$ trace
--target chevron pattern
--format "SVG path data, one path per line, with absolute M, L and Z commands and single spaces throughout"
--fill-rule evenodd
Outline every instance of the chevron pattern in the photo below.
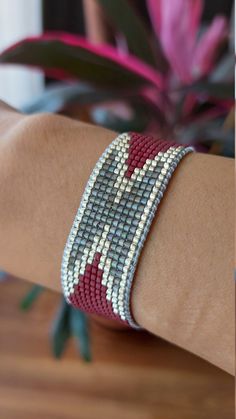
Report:
M 193 148 L 134 133 L 124 133 L 116 138 L 104 153 L 94 168 L 86 188 L 65 248 L 62 264 L 62 284 L 65 296 L 68 302 L 87 312 L 100 315 L 123 322 L 133 327 L 138 327 L 131 313 L 130 302 L 132 283 L 137 262 L 151 223 L 172 174 L 180 161 Z

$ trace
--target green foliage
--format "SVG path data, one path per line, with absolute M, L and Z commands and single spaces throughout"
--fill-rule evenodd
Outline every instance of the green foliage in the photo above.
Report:
M 83 47 L 67 44 L 59 39 L 39 39 L 37 42 L 29 40 L 27 42 L 16 45 L 13 49 L 9 49 L 0 56 L 0 63 L 22 64 L 34 67 L 43 68 L 47 73 L 47 70 L 59 69 L 62 74 L 67 75 L 67 78 L 79 79 L 81 81 L 85 81 L 97 86 L 115 89 L 125 88 L 129 90 L 136 89 L 148 83 L 141 75 L 134 71 L 128 69 L 120 63 L 102 55 L 95 54 L 91 51 Z
M 155 67 L 157 63 L 157 58 L 154 53 L 154 49 L 150 42 L 150 34 L 147 29 L 142 19 L 138 15 L 128 1 L 124 0 L 97 0 L 102 6 L 109 19 L 115 26 L 118 32 L 123 34 L 127 42 L 128 48 L 130 52 L 145 62 Z
M 76 310 L 65 302 L 65 300 L 63 296 L 57 313 L 53 322 L 51 334 L 52 347 L 53 353 L 56 358 L 60 358 L 64 352 L 68 341 L 71 336 L 74 336 L 81 356 L 84 361 L 89 362 L 91 361 L 90 347 L 88 333 L 88 329 L 87 316 L 79 310 Z
M 67 343 L 71 336 L 75 337 L 76 345 L 77 346 L 82 359 L 86 362 L 91 362 L 91 355 L 89 337 L 87 316 L 79 310 L 76 310 L 65 301 L 64 297 L 62 297 L 58 310 L 53 321 L 50 337 L 51 341 L 52 351 L 56 358 L 61 358 L 66 348 Z M 26 310 L 30 309 L 44 289 L 44 288 L 38 285 L 34 285 L 22 300 L 20 306 L 22 310 Z
M 189 90 L 201 93 L 213 98 L 226 100 L 229 99 L 233 100 L 234 96 L 234 83 L 232 82 L 227 83 L 225 82 L 202 81 L 201 81 L 194 84 L 189 87 Z
M 232 82 L 234 79 L 235 59 L 235 57 L 233 53 L 229 54 L 228 54 L 221 59 L 216 66 L 212 72 L 210 76 L 210 80 L 213 82 L 220 82 L 224 81 L 226 83 L 227 81 Z
M 43 291 L 43 287 L 39 285 L 34 285 L 21 301 L 20 306 L 22 310 L 26 310 L 30 309 L 35 301 L 42 292 Z
M 54 356 L 57 358 L 60 358 L 65 350 L 66 344 L 70 336 L 69 317 L 70 312 L 70 308 L 63 297 L 62 297 L 58 312 L 57 313 L 53 322 L 51 333 L 52 348 Z
M 91 361 L 91 357 L 89 337 L 88 328 L 87 316 L 81 311 L 70 306 L 70 310 L 69 321 L 71 334 L 75 337 L 76 343 L 78 347 L 81 356 L 84 361 L 89 362 Z

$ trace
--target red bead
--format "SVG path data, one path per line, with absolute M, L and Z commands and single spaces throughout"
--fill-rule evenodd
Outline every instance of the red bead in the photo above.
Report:
M 135 168 L 139 168 L 141 169 L 144 165 L 147 159 L 153 160 L 157 155 L 160 151 L 165 152 L 170 146 L 174 146 L 175 144 L 173 141 L 172 143 L 158 139 L 151 136 L 146 135 L 144 136 L 140 134 L 133 133 L 129 133 L 130 137 L 129 148 L 129 155 L 126 161 L 128 168 L 125 174 L 126 177 L 130 178 L 133 173 Z
M 96 253 L 92 264 L 87 264 L 85 270 L 84 275 L 80 275 L 79 282 L 74 289 L 74 293 L 70 295 L 69 299 L 73 306 L 89 313 L 95 313 L 106 317 L 110 319 L 115 319 L 120 321 L 120 318 L 113 311 L 111 302 L 106 298 L 106 289 L 108 288 L 103 285 L 102 284 L 103 271 L 100 269 L 98 267 L 101 255 L 100 253 Z

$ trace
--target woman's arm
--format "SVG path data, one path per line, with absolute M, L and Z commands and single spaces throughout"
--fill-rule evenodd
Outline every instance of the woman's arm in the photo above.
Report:
M 137 268 L 132 299 L 134 317 L 144 328 L 206 359 L 229 372 L 234 374 L 234 298 L 233 269 L 233 194 L 233 160 L 195 153 L 186 157 L 174 174 L 151 228 Z M 60 290 L 60 266 L 63 249 L 87 180 L 97 160 L 116 134 L 110 131 L 54 115 L 40 115 L 28 117 L 18 114 L 2 105 L 0 115 L 0 266 L 14 275 L 39 283 L 56 290 Z

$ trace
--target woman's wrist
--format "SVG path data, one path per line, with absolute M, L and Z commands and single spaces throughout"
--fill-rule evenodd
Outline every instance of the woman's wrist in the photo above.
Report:
M 6 134 L 7 138 L 7 147 L 2 148 L 0 158 L 5 163 L 0 167 L 2 188 L 0 188 L 1 216 L 0 222 L 1 228 L 0 248 L 4 248 L 0 256 L 0 266 L 11 273 L 21 277 L 41 283 L 54 289 L 60 290 L 60 266 L 62 253 L 66 238 L 75 214 L 86 183 L 94 164 L 100 154 L 112 140 L 116 134 L 101 128 L 99 131 L 94 127 L 55 115 L 42 114 L 28 117 L 16 122 L 15 129 L 11 127 Z
M 193 352 L 233 373 L 234 367 L 234 320 L 233 316 L 234 308 L 234 285 L 232 280 L 233 264 L 233 161 L 219 157 L 195 153 L 186 157 L 184 163 L 177 170 L 170 183 L 167 193 L 163 199 L 160 209 L 151 227 L 149 236 L 140 259 L 135 279 L 132 300 L 134 316 L 139 324 L 150 331 Z
M 139 324 L 150 331 L 192 351 L 232 372 L 233 356 L 233 284 L 231 280 L 233 265 L 233 206 L 232 202 L 233 188 L 233 163 L 226 159 L 212 156 L 195 154 L 186 157 L 185 162 L 176 171 L 161 204 L 150 231 L 137 268 L 132 299 L 134 317 Z M 0 148 L 0 267 L 16 275 L 39 283 L 53 289 L 60 290 L 60 267 L 63 248 L 90 173 L 101 154 L 117 134 L 110 131 L 80 123 L 60 116 L 46 115 L 19 118 L 14 115 L 14 123 L 6 125 Z

